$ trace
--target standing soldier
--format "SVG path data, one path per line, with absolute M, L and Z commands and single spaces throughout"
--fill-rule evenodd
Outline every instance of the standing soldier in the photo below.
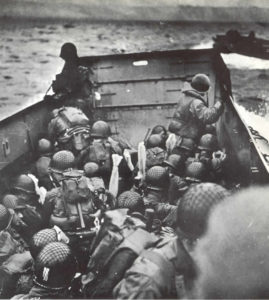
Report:
M 221 115 L 223 108 L 222 102 L 218 101 L 215 103 L 213 107 L 209 107 L 206 99 L 207 93 L 210 87 L 210 81 L 208 77 L 204 74 L 198 74 L 193 77 L 190 86 L 186 83 L 182 92 L 181 98 L 179 102 L 176 110 L 174 114 L 173 119 L 169 126 L 169 131 L 175 134 L 180 137 L 184 141 L 185 138 L 191 138 L 194 142 L 198 142 L 200 137 L 204 131 L 206 125 L 209 124 L 215 123 Z
M 92 118 L 93 110 L 92 99 L 93 83 L 91 79 L 92 71 L 88 68 L 84 66 L 79 65 L 79 58 L 77 54 L 77 50 L 75 45 L 71 43 L 65 43 L 61 49 L 60 56 L 65 62 L 65 64 L 61 74 L 56 75 L 56 80 L 54 80 L 52 84 L 52 88 L 55 94 L 54 98 L 62 98 L 66 101 L 72 106 L 76 106 L 84 110 L 86 109 L 88 117 Z

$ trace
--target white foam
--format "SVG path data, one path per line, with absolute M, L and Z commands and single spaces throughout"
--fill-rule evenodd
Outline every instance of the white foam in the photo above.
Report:
M 204 41 L 199 44 L 192 47 L 191 49 L 209 49 L 213 47 L 213 42 L 212 40 L 210 41 Z
M 226 65 L 231 68 L 240 69 L 261 69 L 259 70 L 265 69 L 269 69 L 269 61 L 267 60 L 242 55 L 233 53 L 229 54 L 221 54 L 222 57 Z
M 254 113 L 255 112 L 247 111 L 245 107 L 235 103 L 240 115 L 243 119 L 247 125 L 247 126 L 251 126 L 254 130 L 258 131 L 260 135 L 267 139 L 269 142 L 269 115 L 267 115 L 264 117 L 261 116 Z

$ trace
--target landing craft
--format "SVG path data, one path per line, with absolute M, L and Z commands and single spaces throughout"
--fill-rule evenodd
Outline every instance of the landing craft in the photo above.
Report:
M 210 106 L 219 99 L 225 103 L 225 109 L 216 126 L 218 139 L 220 147 L 226 151 L 228 159 L 225 174 L 228 181 L 244 185 L 249 185 L 254 183 L 263 184 L 269 182 L 269 148 L 268 141 L 263 138 L 253 128 L 249 128 L 243 120 L 232 96 L 230 74 L 220 54 L 214 49 L 206 49 L 202 50 L 183 50 L 124 54 L 80 58 L 80 63 L 91 68 L 94 74 L 94 79 L 98 92 L 102 97 L 94 102 L 95 109 L 94 118 L 106 120 L 110 125 L 114 135 L 120 134 L 129 141 L 135 149 L 138 143 L 143 140 L 148 129 L 157 124 L 168 126 L 178 101 L 181 90 L 185 81 L 189 82 L 196 73 L 204 73 L 209 76 L 212 84 L 208 97 L 208 102 Z M 26 172 L 35 157 L 35 149 L 38 139 L 47 135 L 47 127 L 51 111 L 55 108 L 65 104 L 60 101 L 53 100 L 52 96 L 47 96 L 41 101 L 5 119 L 0 122 L 0 140 L 2 144 L 0 152 L 0 175 L 1 194 L 7 190 L 15 177 L 22 172 Z

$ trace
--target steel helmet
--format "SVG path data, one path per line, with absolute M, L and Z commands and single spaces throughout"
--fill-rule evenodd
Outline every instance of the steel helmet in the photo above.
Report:
M 61 48 L 60 57 L 64 59 L 65 60 L 76 59 L 78 58 L 76 46 L 72 43 L 64 43 Z
M 163 140 L 159 134 L 152 134 L 148 139 L 146 143 L 146 146 L 149 150 L 149 148 L 160 147 L 162 146 L 163 142 Z
M 53 172 L 58 173 L 62 173 L 71 169 L 74 167 L 75 159 L 74 154 L 70 151 L 66 150 L 62 150 L 57 152 L 53 155 L 50 165 L 50 170 Z
M 158 190 L 162 190 L 166 188 L 168 188 L 169 180 L 169 174 L 165 167 L 158 166 L 152 166 L 146 173 L 146 182 L 147 186 L 149 189 Z
M 6 207 L 4 205 L 0 204 L 0 229 L 1 231 L 5 229 L 8 225 L 10 220 L 10 213 Z
M 15 209 L 17 208 L 19 204 L 19 200 L 18 197 L 12 194 L 6 194 L 3 198 L 2 202 L 3 204 L 6 208 Z
M 193 161 L 186 167 L 185 176 L 187 181 L 199 182 L 207 180 L 208 170 L 204 163 L 203 163 L 199 161 Z
M 162 125 L 156 125 L 152 130 L 151 134 L 154 135 L 152 134 L 157 134 L 164 133 L 166 136 L 167 132 L 166 128 Z
M 269 261 L 268 240 L 269 224 L 268 220 L 269 208 L 268 196 L 269 192 L 268 187 L 259 187 L 255 186 L 236 193 L 218 205 L 210 214 L 208 222 L 208 228 L 205 235 L 198 241 L 195 251 L 196 262 L 199 270 L 199 278 L 197 284 L 200 293 L 196 298 L 205 299 L 269 299 L 269 289 L 267 277 L 269 270 Z
M 212 134 L 208 133 L 208 134 L 203 135 L 200 139 L 198 147 L 201 150 L 213 151 L 217 150 L 217 144 L 218 144 L 216 136 Z
M 107 122 L 100 120 L 98 121 L 96 121 L 92 126 L 91 136 L 97 138 L 108 138 L 111 134 L 111 129 Z
M 201 184 L 192 185 L 188 190 L 183 196 L 179 204 L 177 211 L 177 223 L 180 229 L 187 234 L 191 236 L 196 238 L 200 236 L 205 232 L 207 224 L 208 217 L 211 210 L 215 205 L 230 195 L 229 191 L 217 184 L 213 183 L 199 183 Z
M 172 120 L 169 125 L 168 127 L 168 131 L 172 133 L 177 134 L 178 131 L 181 130 L 182 126 L 183 125 L 179 122 L 175 120 Z
M 37 150 L 39 154 L 44 154 L 48 153 L 52 151 L 52 143 L 47 139 L 43 138 L 38 141 Z
M 68 288 L 72 281 L 76 272 L 77 266 L 76 260 L 74 256 L 71 251 L 70 247 L 63 243 L 59 242 L 53 242 L 46 245 L 40 252 L 37 257 L 35 262 L 34 279 L 34 283 L 42 287 L 48 288 L 54 290 L 58 290 Z
M 189 138 L 185 138 L 185 136 L 182 140 L 181 144 L 178 147 L 182 149 L 184 149 L 188 151 L 193 152 L 195 149 L 196 145 L 194 141 L 192 140 L 194 139 Z
M 52 242 L 56 242 L 58 241 L 58 237 L 56 232 L 55 229 L 51 228 L 49 228 L 41 230 L 33 235 L 29 244 L 29 249 L 33 258 L 36 259 L 37 256 L 44 246 Z
M 99 165 L 97 163 L 93 162 L 89 162 L 84 165 L 84 171 L 86 176 L 89 177 L 94 177 L 98 175 L 99 167 Z
M 196 74 L 192 79 L 191 84 L 192 88 L 198 91 L 199 92 L 207 92 L 210 86 L 210 80 L 208 76 L 204 74 Z
M 174 169 L 176 171 L 182 171 L 184 169 L 185 165 L 185 160 L 183 156 L 178 154 L 170 154 L 166 160 L 164 160 L 164 165 L 167 165 Z
M 17 179 L 13 187 L 13 189 L 14 191 L 23 192 L 30 195 L 36 195 L 35 185 L 33 180 L 28 175 L 24 174 L 21 174 Z
M 119 208 L 127 208 L 132 212 L 139 212 L 143 213 L 144 211 L 144 204 L 143 199 L 141 195 L 133 191 L 126 191 L 119 195 L 119 196 L 116 203 L 116 207 Z

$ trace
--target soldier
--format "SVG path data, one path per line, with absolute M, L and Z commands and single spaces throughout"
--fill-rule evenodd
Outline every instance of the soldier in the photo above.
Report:
M 188 163 L 186 167 L 185 174 L 185 180 L 189 185 L 194 183 L 194 184 L 208 181 L 209 177 L 209 168 L 202 162 L 197 159 L 193 161 Z
M 188 138 L 192 139 L 194 142 L 198 142 L 201 135 L 204 131 L 205 125 L 215 123 L 221 115 L 223 108 L 222 102 L 218 101 L 215 103 L 213 107 L 209 107 L 206 99 L 207 93 L 210 87 L 210 79 L 204 74 L 196 74 L 192 79 L 190 87 L 188 83 L 186 83 L 182 92 L 182 95 L 177 108 L 175 112 L 173 117 L 173 121 L 169 125 L 169 131 L 175 134 L 183 139 Z
M 148 169 L 154 166 L 159 165 L 159 166 L 163 164 L 163 162 L 167 155 L 167 153 L 163 148 L 163 142 L 162 137 L 158 134 L 152 134 L 148 139 L 146 142 L 146 169 Z
M 40 252 L 35 260 L 33 286 L 28 294 L 20 294 L 13 297 L 12 299 L 54 299 L 69 298 L 70 296 L 69 288 L 71 284 L 77 270 L 77 265 L 76 260 L 72 253 L 70 249 L 67 245 L 60 242 L 53 242 L 46 245 Z
M 219 182 L 223 181 L 223 166 L 225 162 L 226 158 L 226 154 L 222 151 L 216 149 L 218 149 L 217 139 L 215 135 L 210 134 L 206 134 L 201 137 L 198 147 L 199 151 L 198 157 L 199 161 L 203 162 L 209 170 L 210 174 L 210 178 L 215 182 Z
M 49 167 L 53 153 L 53 149 L 52 144 L 48 139 L 43 138 L 38 141 L 37 149 L 38 157 L 36 162 L 35 163 L 34 167 L 33 174 L 35 174 L 39 181 L 39 186 L 43 186 L 44 187 L 49 191 L 52 187 L 49 176 Z
M 17 222 L 16 229 L 20 234 L 27 243 L 33 235 L 35 233 L 48 225 L 48 217 L 46 208 L 39 201 L 40 195 L 37 194 L 35 184 L 32 178 L 25 174 L 21 174 L 16 180 L 11 190 L 16 197 L 13 202 L 14 207 L 11 208 L 16 212 Z
M 190 253 L 191 253 L 196 242 L 206 231 L 207 229 L 208 218 L 213 208 L 219 203 L 229 196 L 230 192 L 221 186 L 214 183 L 199 183 L 191 186 L 188 191 L 184 194 L 178 206 L 177 215 L 177 226 L 178 233 Z
M 94 123 L 92 127 L 91 133 L 92 141 L 89 147 L 82 153 L 80 161 L 81 161 L 83 165 L 88 162 L 94 162 L 98 164 L 99 168 L 99 172 L 100 176 L 104 179 L 105 185 L 107 188 L 109 183 L 113 165 L 112 164 L 112 154 L 117 154 L 122 156 L 124 151 L 124 146 L 120 143 L 116 141 L 111 138 L 111 128 L 106 122 L 99 120 Z M 126 161 L 123 159 L 119 165 L 120 181 L 127 181 L 132 174 L 130 170 L 127 165 Z M 119 182 L 119 185 L 124 185 L 124 183 Z M 124 174 L 124 178 L 120 175 Z M 124 188 L 120 188 L 121 190 Z
M 0 260 L 0 298 L 9 298 L 13 296 L 15 292 L 15 289 L 18 277 L 18 274 L 25 272 L 28 268 L 30 264 L 31 258 L 29 251 L 26 251 L 28 247 L 24 240 L 20 236 L 14 228 L 14 224 L 16 216 L 11 208 L 7 208 L 0 203 L 0 247 L 1 251 Z M 4 203 L 9 202 L 8 200 L 14 199 L 15 195 L 9 195 L 4 198 Z
M 176 142 L 173 148 L 170 152 L 172 152 L 169 154 L 175 154 L 180 155 L 186 160 L 190 158 L 194 157 L 194 156 L 196 149 L 196 145 L 193 140 L 194 139 L 188 138 L 186 138 L 182 139 L 181 137 L 177 136 L 175 136 Z
M 58 228 L 57 229 L 51 228 L 53 229 L 44 229 L 36 233 L 32 238 L 29 243 L 29 251 L 24 252 L 21 254 L 17 254 L 10 257 L 3 265 L 0 270 L 0 272 L 4 272 L 5 280 L 5 289 L 9 289 L 8 293 L 13 293 L 10 296 L 29 292 L 33 286 L 34 267 L 33 264 L 39 253 L 43 248 L 43 247 L 52 242 L 58 242 L 56 241 L 66 242 L 67 237 L 63 235 L 65 234 Z
M 166 128 L 162 125 L 157 125 L 152 129 L 151 134 L 151 135 L 158 134 L 161 138 L 162 141 L 160 145 L 161 148 L 165 149 L 165 143 L 167 139 L 167 137 L 168 137 Z
M 126 271 L 132 264 L 138 255 L 145 249 L 152 246 L 158 241 L 158 237 L 154 234 L 146 231 L 146 220 L 140 212 L 143 204 L 141 197 L 133 192 L 125 192 L 119 196 L 118 203 L 119 207 L 130 208 L 130 213 L 127 215 L 127 209 L 121 208 L 106 212 L 100 229 L 97 236 L 92 245 L 93 252 L 91 253 L 86 275 L 82 276 L 83 290 L 85 298 L 92 299 L 101 298 L 106 299 L 112 297 L 112 291 L 115 286 L 123 277 Z
M 220 202 L 229 195 L 228 191 L 220 186 L 210 183 L 196 185 L 185 193 L 177 208 L 177 219 L 176 223 L 177 233 L 177 237 L 162 240 L 153 248 L 142 252 L 127 272 L 119 284 L 114 288 L 113 293 L 114 297 L 120 299 L 152 299 L 175 298 L 188 298 L 191 294 L 194 281 L 196 277 L 196 268 L 193 260 L 191 256 L 192 250 L 183 238 L 183 231 L 186 238 L 193 241 L 200 237 L 205 231 L 207 227 L 207 220 L 210 212 L 215 205 Z
M 167 195 L 169 184 L 169 174 L 166 168 L 159 166 L 154 166 L 147 171 L 145 180 L 146 186 L 146 192 L 144 198 L 145 207 L 154 209 L 156 218 L 160 220 L 164 226 L 174 227 L 175 223 L 176 206 L 168 203 L 168 199 Z
M 84 165 L 84 171 L 85 175 L 87 178 L 87 183 L 89 188 L 94 195 L 93 194 L 94 203 L 97 209 L 103 210 L 112 209 L 115 207 L 115 197 L 105 188 L 105 184 L 103 179 L 102 178 L 99 174 L 99 167 L 97 163 L 91 162 L 89 162 Z
M 55 148 L 58 150 L 66 150 L 73 151 L 74 155 L 78 156 L 82 150 L 86 148 L 89 144 L 90 134 L 90 123 L 89 119 L 82 110 L 74 107 L 67 106 L 52 110 L 52 118 L 48 125 L 48 134 L 50 139 L 54 144 Z
M 195 272 L 194 263 L 179 238 L 175 236 L 166 237 L 159 239 L 158 243 L 154 246 L 141 252 L 130 268 L 126 271 L 122 280 L 117 284 L 113 290 L 113 297 L 119 299 L 162 299 L 166 298 L 170 299 L 186 297 L 185 285 L 187 289 L 194 278 Z
M 196 283 L 196 297 L 204 299 L 268 299 L 269 295 L 269 290 L 267 276 L 269 268 L 268 235 L 269 227 L 268 218 L 269 210 L 268 195 L 269 191 L 268 187 L 252 187 L 235 194 L 217 206 L 210 216 L 208 224 L 208 229 L 205 235 L 199 240 L 195 251 L 195 255 L 199 269 L 199 276 Z
M 116 202 L 116 208 L 128 208 L 130 214 L 133 212 L 137 212 L 143 215 L 144 215 L 145 211 L 145 207 L 143 199 L 143 197 L 139 194 L 133 191 L 126 191 L 119 195 L 119 196 Z
M 65 62 L 65 64 L 61 74 L 56 75 L 56 79 L 52 83 L 52 88 L 55 94 L 54 98 L 58 99 L 65 98 L 67 107 L 69 105 L 78 107 L 83 109 L 92 121 L 93 109 L 93 99 L 92 101 L 94 84 L 92 78 L 92 70 L 87 67 L 80 65 L 79 58 L 77 54 L 77 50 L 75 45 L 71 43 L 65 43 L 61 49 L 60 56 Z
M 71 171 L 75 166 L 75 158 L 72 152 L 67 150 L 63 150 L 55 153 L 52 158 L 48 169 L 49 173 L 49 177 L 51 182 L 50 184 L 53 188 L 61 186 L 61 183 L 64 177 L 63 174 L 64 172 Z
M 185 169 L 185 162 L 183 156 L 181 156 L 176 154 L 172 154 L 164 161 L 163 165 L 168 167 L 169 175 L 169 180 L 168 197 L 168 201 L 170 204 L 177 205 L 177 203 L 180 199 L 181 197 L 188 188 L 188 184 L 186 182 L 183 178 L 184 173 Z

